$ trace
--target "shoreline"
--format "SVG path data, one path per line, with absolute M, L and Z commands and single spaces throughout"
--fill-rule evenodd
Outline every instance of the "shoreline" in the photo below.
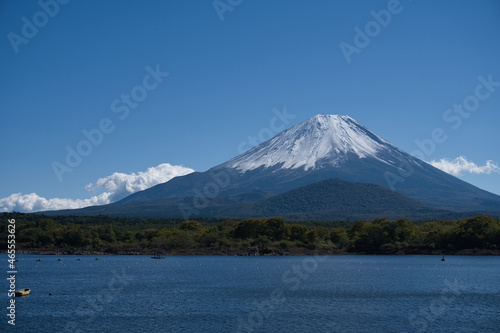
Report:
M 122 250 L 110 251 L 93 251 L 65 249 L 53 249 L 49 250 L 35 249 L 26 249 L 22 250 L 18 250 L 16 254 L 21 255 L 25 254 L 30 255 L 56 255 L 60 256 L 69 255 L 89 255 L 93 256 L 104 255 L 150 255 L 152 256 L 160 254 L 162 256 L 289 256 L 312 255 L 395 255 L 399 256 L 406 255 L 464 255 L 487 256 L 496 256 L 500 255 L 500 250 L 484 249 L 469 249 L 457 251 L 399 251 L 395 253 L 384 253 L 350 252 L 343 250 L 320 250 L 302 249 L 269 251 L 262 253 L 252 253 L 239 250 L 204 250 L 200 249 L 186 250 L 161 251 L 139 250 L 130 250 L 126 251 Z M 7 253 L 5 250 L 0 253 Z

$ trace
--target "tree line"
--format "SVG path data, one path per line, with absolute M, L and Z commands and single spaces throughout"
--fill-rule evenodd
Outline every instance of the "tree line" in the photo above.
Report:
M 500 253 L 500 220 L 487 216 L 478 216 L 457 220 L 431 221 L 415 223 L 405 219 L 392 221 L 382 218 L 367 222 L 290 223 L 281 218 L 252 218 L 239 221 L 231 220 L 191 220 L 187 221 L 173 220 L 163 221 L 143 220 L 106 217 L 78 217 L 78 221 L 69 222 L 65 219 L 32 214 L 1 213 L 0 248 L 7 250 L 7 219 L 16 218 L 16 249 L 28 251 L 63 251 L 67 253 L 86 251 L 93 252 L 122 253 L 150 253 L 154 252 L 169 253 L 283 254 L 317 251 L 324 253 L 361 253 L 376 254 L 429 253 L 454 253 L 470 250 L 480 250 L 484 252 Z

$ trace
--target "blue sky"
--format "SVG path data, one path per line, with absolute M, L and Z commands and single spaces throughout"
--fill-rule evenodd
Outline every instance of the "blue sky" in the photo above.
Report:
M 371 130 L 407 152 L 422 151 L 427 161 L 440 161 L 463 180 L 500 195 L 500 148 L 500 61 L 500 3 L 496 1 L 260 1 L 71 1 L 41 0 L 37 1 L 4 1 L 0 3 L 1 60 L 0 65 L 0 140 L 2 155 L 0 166 L 0 199 L 18 193 L 50 198 L 85 199 L 125 183 L 100 181 L 104 186 L 94 186 L 99 180 L 119 173 L 122 180 L 134 174 L 134 180 L 158 176 L 158 165 L 186 166 L 174 172 L 203 171 L 237 155 L 251 136 L 264 137 L 277 111 L 292 115 L 282 123 L 287 127 L 320 113 L 349 115 Z M 76 151 L 78 147 L 86 154 L 70 168 L 66 162 L 67 147 Z M 84 130 L 94 134 L 95 145 L 85 146 Z M 69 167 L 61 174 L 54 172 L 54 163 Z M 472 110 L 453 111 L 454 104 L 465 104 Z M 432 131 L 442 129 L 441 141 L 433 140 Z M 89 193 L 88 183 L 98 190 Z M 418 147 L 417 140 L 427 146 Z

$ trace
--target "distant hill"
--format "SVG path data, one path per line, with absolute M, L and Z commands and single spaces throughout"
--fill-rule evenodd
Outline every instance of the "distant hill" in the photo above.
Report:
M 190 218 L 238 218 L 242 219 L 252 217 L 259 218 L 282 217 L 292 221 L 349 221 L 360 220 L 367 221 L 382 217 L 394 220 L 404 218 L 413 220 L 452 219 L 457 219 L 475 215 L 483 215 L 488 214 L 494 217 L 500 218 L 500 212 L 488 211 L 455 212 L 437 209 L 423 204 L 417 201 L 379 185 L 363 183 L 350 182 L 338 179 L 329 179 L 300 187 L 274 196 L 258 191 L 225 197 L 215 198 L 212 204 L 205 208 L 196 211 Z M 192 198 L 174 198 L 160 201 L 152 201 L 146 205 L 140 204 L 96 206 L 84 208 L 78 211 L 90 216 L 101 214 L 119 217 L 136 217 L 161 218 L 165 216 L 179 219 L 183 218 L 178 205 L 192 205 Z M 73 215 L 74 210 L 43 212 L 47 215 Z M 249 201 L 249 196 L 255 200 Z
M 358 219 L 370 219 L 383 216 L 393 219 L 405 217 L 410 218 L 427 214 L 437 213 L 438 211 L 405 196 L 378 185 L 372 184 L 350 182 L 337 179 L 330 179 L 303 186 L 255 203 L 253 209 L 255 215 L 267 217 L 275 216 L 294 217 L 303 216 L 306 220 L 308 216 L 317 219 L 321 217 L 328 217 L 335 220 Z

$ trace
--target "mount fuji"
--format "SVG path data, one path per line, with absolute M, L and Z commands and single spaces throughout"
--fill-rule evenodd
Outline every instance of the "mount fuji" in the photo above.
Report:
M 403 151 L 364 127 L 349 116 L 327 115 L 316 115 L 284 131 L 244 153 L 205 172 L 195 172 L 133 194 L 113 204 L 89 207 L 77 210 L 50 212 L 56 214 L 135 216 L 162 217 L 264 217 L 276 213 L 287 215 L 283 207 L 289 207 L 282 201 L 301 203 L 289 209 L 289 213 L 300 218 L 320 219 L 359 218 L 356 212 L 363 212 L 362 217 L 369 218 L 384 213 L 388 217 L 438 218 L 464 212 L 500 212 L 500 196 L 487 192 L 446 173 Z M 374 202 L 372 197 L 385 198 Z M 356 197 L 351 195 L 356 188 Z

